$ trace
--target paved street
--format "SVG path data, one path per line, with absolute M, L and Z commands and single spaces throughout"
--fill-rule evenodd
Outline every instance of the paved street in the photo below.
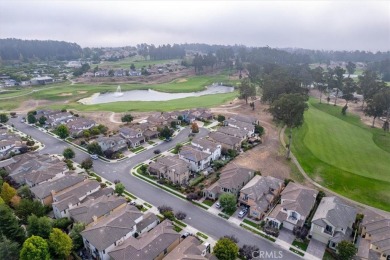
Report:
M 239 238 L 239 245 L 247 244 L 256 245 L 262 250 L 269 252 L 274 251 L 276 255 L 278 251 L 282 251 L 283 259 L 300 259 L 299 257 L 289 252 L 284 250 L 277 245 L 267 240 L 261 238 L 235 225 L 200 208 L 192 204 L 143 181 L 131 175 L 130 170 L 138 164 L 154 156 L 153 149 L 150 149 L 123 161 L 115 163 L 109 163 L 99 160 L 94 160 L 94 171 L 106 179 L 112 182 L 117 179 L 121 180 L 127 190 L 136 196 L 152 204 L 157 207 L 161 205 L 169 205 L 175 210 L 180 210 L 188 213 L 185 222 L 197 229 L 217 239 L 222 236 L 227 235 L 234 235 Z M 45 144 L 45 148 L 39 152 L 44 153 L 54 153 L 61 154 L 65 147 L 72 147 L 76 154 L 75 161 L 79 163 L 90 156 L 88 154 L 33 127 L 20 122 L 20 118 L 10 120 L 9 124 L 13 124 L 19 130 L 26 133 L 35 139 Z M 155 147 L 163 151 L 165 151 L 175 147 L 176 143 L 185 141 L 188 137 L 189 129 L 185 129 L 178 134 L 171 142 L 165 142 Z M 206 136 L 209 131 L 201 127 L 198 136 Z

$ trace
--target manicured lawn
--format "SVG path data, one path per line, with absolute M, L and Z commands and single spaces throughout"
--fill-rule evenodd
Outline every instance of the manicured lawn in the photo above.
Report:
M 259 225 L 258 224 L 247 219 L 244 219 L 243 221 L 244 223 L 249 225 L 255 228 L 259 228 Z
M 135 153 L 139 152 L 143 150 L 147 150 L 142 146 L 137 147 L 129 150 L 134 153 Z
M 205 199 L 202 203 L 211 207 L 215 202 L 215 201 L 207 199 Z
M 224 209 L 223 208 L 222 212 L 229 216 L 232 216 L 236 210 L 237 209 L 231 210 L 233 211 L 228 211 Z
M 207 239 L 208 239 L 208 236 L 200 232 L 198 232 L 195 234 L 202 238 Z
M 301 242 L 297 240 L 294 240 L 292 244 L 293 245 L 297 247 L 302 250 L 306 251 L 309 243 L 309 241 Z
M 305 114 L 305 122 L 302 127 L 294 131 L 292 150 L 307 173 L 317 182 L 329 188 L 342 195 L 363 203 L 386 210 L 390 210 L 390 188 L 390 134 L 384 132 L 380 129 L 373 129 L 361 123 L 359 117 L 349 114 L 345 116 L 341 115 L 341 108 L 325 104 L 319 104 L 317 100 L 309 99 L 309 109 Z
M 174 225 L 173 228 L 176 232 L 180 233 L 182 230 L 183 229 L 178 226 Z
M 289 250 L 301 256 L 304 256 L 304 254 L 297 250 L 292 247 L 290 247 Z

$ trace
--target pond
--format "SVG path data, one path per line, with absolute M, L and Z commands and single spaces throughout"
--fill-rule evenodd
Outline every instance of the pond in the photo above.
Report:
M 184 98 L 215 94 L 228 93 L 233 92 L 235 88 L 226 86 L 213 84 L 215 85 L 208 86 L 205 90 L 197 92 L 179 93 L 169 93 L 161 92 L 149 89 L 150 90 L 134 90 L 121 92 L 119 85 L 116 92 L 111 92 L 102 94 L 98 93 L 95 94 L 90 97 L 79 100 L 80 103 L 87 104 L 98 104 L 115 102 L 122 101 L 165 101 Z

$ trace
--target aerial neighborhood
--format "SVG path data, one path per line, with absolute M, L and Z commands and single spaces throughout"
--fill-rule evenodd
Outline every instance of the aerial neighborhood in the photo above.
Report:
M 6 0 L 1 2 L 0 59 L 0 259 L 41 260 L 246 260 L 254 259 L 319 260 L 390 260 L 390 57 L 388 33 L 388 2 L 354 3 L 354 9 L 345 3 L 285 3 L 281 5 L 261 1 L 183 2 L 96 1 L 60 3 L 29 1 L 19 5 Z M 44 39 L 53 35 L 81 43 Z M 13 38 L 24 33 L 29 40 Z M 138 40 L 162 43 L 134 43 Z M 206 43 L 190 43 L 199 39 Z

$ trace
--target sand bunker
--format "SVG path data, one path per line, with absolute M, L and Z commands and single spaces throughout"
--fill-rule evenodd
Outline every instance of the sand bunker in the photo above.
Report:
M 187 79 L 183 78 L 179 79 L 178 78 L 177 83 L 182 83 L 187 82 Z
M 70 93 L 62 93 L 57 96 L 71 96 L 74 94 Z

